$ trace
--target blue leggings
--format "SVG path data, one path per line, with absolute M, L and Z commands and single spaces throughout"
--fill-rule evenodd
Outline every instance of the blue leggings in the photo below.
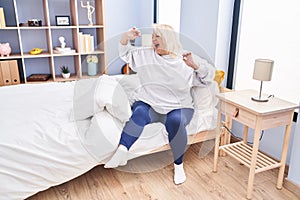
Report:
M 173 154 L 175 164 L 182 164 L 183 160 L 184 153 L 186 149 L 187 141 L 186 125 L 188 125 L 192 118 L 194 111 L 193 109 L 189 108 L 175 109 L 166 114 L 162 114 L 158 113 L 151 108 L 151 106 L 141 101 L 137 101 L 133 104 L 132 109 L 133 113 L 130 119 L 126 124 L 121 135 L 120 144 L 126 146 L 128 150 L 132 145 L 140 136 L 145 126 L 148 124 L 156 122 L 160 122 L 164 124 L 168 133 L 168 138 Z

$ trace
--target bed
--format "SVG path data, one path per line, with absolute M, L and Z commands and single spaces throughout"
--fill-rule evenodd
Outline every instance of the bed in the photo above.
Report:
M 129 118 L 131 114 L 130 107 L 134 100 L 134 93 L 139 86 L 138 74 L 130 75 L 103 75 L 97 78 L 92 78 L 69 82 L 51 82 L 40 84 L 23 84 L 4 87 L 0 87 L 0 126 L 1 130 L 0 139 L 0 197 L 4 199 L 24 199 L 48 188 L 68 181 L 88 171 L 94 167 L 105 163 L 116 149 L 124 124 Z M 187 129 L 189 137 L 189 143 L 193 143 L 213 139 L 216 134 L 215 130 L 217 113 L 215 93 L 219 91 L 218 85 L 214 82 L 206 87 L 198 87 L 193 89 L 193 94 L 195 113 Z M 155 123 L 146 126 L 141 137 L 130 149 L 128 159 L 133 159 L 140 156 L 169 149 L 166 131 L 160 123 Z

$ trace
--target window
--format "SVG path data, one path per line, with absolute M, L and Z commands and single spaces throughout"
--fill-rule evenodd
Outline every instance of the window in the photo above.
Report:
M 157 23 L 162 24 L 166 24 L 171 25 L 178 33 L 180 30 L 180 22 L 181 0 L 157 0 Z

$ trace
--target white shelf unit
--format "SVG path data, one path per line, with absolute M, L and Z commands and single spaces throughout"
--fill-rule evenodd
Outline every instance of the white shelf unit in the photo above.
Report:
M 87 74 L 87 64 L 85 59 L 89 55 L 96 55 L 99 61 L 97 65 L 97 76 L 106 73 L 105 37 L 104 12 L 103 0 L 96 0 L 90 1 L 90 4 L 95 7 L 95 11 L 92 16 L 93 18 L 93 25 L 88 25 L 87 9 L 81 7 L 80 0 L 63 0 L 57 1 L 47 0 L 9 0 L 0 2 L 0 7 L 3 7 L 6 20 L 6 27 L 0 30 L 0 43 L 10 42 L 12 50 L 10 57 L 0 57 L 0 61 L 5 60 L 18 59 L 22 66 L 19 66 L 21 76 L 25 84 L 29 81 L 25 78 L 34 73 L 41 74 L 39 73 L 51 74 L 49 81 L 63 81 L 74 80 L 89 77 Z M 79 47 L 80 45 L 79 32 L 90 34 L 94 37 L 94 51 L 90 52 L 80 52 Z M 71 47 L 76 53 L 60 54 L 54 53 L 54 48 L 61 45 L 58 39 L 61 36 L 65 37 L 67 47 Z M 56 26 L 56 16 L 70 16 L 70 26 Z M 61 77 L 60 66 L 67 65 L 71 72 L 71 78 L 66 80 Z M 21 23 L 26 24 L 29 19 L 38 19 L 42 20 L 42 26 L 33 27 L 29 26 L 22 26 Z M 37 55 L 32 55 L 28 52 L 35 47 L 44 49 L 42 53 Z M 82 2 L 86 5 L 86 1 Z

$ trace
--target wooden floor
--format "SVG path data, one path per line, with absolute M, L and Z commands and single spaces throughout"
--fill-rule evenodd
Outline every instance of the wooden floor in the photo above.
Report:
M 173 165 L 171 161 L 171 154 L 169 151 L 142 157 L 129 161 L 126 167 L 115 169 L 106 169 L 101 165 L 94 168 L 87 173 L 73 180 L 58 186 L 50 188 L 31 197 L 27 200 L 61 200 L 65 199 L 72 200 L 98 200 L 102 199 L 106 200 L 115 199 L 142 200 L 163 199 L 161 200 L 176 199 L 219 200 L 219 199 L 236 200 L 246 199 L 247 182 L 249 169 L 227 156 L 219 158 L 218 170 L 217 174 L 212 172 L 213 162 L 212 143 L 209 141 L 202 144 L 195 144 L 189 147 L 186 154 L 184 165 L 187 177 L 187 181 L 183 184 L 177 186 L 173 184 Z M 254 183 L 253 199 L 276 200 L 299 200 L 300 198 L 284 188 L 281 190 L 276 190 L 277 169 L 260 173 L 256 175 Z

